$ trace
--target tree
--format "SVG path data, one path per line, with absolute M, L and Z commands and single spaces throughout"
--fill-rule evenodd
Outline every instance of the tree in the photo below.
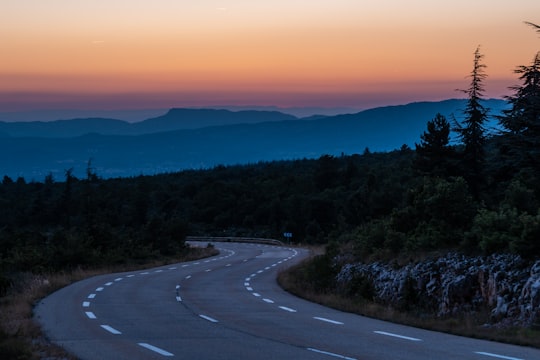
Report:
M 540 52 L 535 55 L 532 65 L 526 66 L 519 66 L 514 72 L 520 75 L 519 79 L 522 81 L 522 85 L 509 88 L 514 91 L 514 95 L 508 96 L 506 98 L 511 106 L 510 109 L 503 111 L 503 116 L 499 117 L 499 121 L 501 125 L 505 130 L 505 140 L 504 144 L 512 155 L 512 159 L 515 165 L 521 168 L 526 167 L 530 167 L 536 171 L 540 171 Z
M 461 91 L 468 95 L 467 105 L 464 111 L 465 119 L 458 125 L 456 129 L 464 145 L 463 157 L 465 169 L 465 176 L 475 197 L 477 197 L 479 192 L 479 187 L 482 177 L 482 170 L 485 157 L 484 147 L 486 140 L 484 124 L 487 120 L 487 116 L 488 110 L 482 105 L 484 88 L 483 82 L 487 76 L 484 71 L 486 65 L 482 63 L 483 55 L 478 47 L 474 54 L 474 64 L 473 69 L 470 75 L 471 81 L 469 89 Z
M 420 136 L 421 140 L 420 144 L 416 144 L 416 158 L 414 164 L 415 168 L 421 172 L 431 174 L 437 176 L 444 176 L 448 174 L 449 159 L 453 151 L 449 145 L 450 124 L 446 118 L 438 112 L 433 120 L 428 121 L 427 126 L 427 130 Z

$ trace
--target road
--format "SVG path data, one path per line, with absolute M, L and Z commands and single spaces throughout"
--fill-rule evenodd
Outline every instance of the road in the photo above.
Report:
M 276 282 L 277 271 L 308 257 L 308 250 L 267 245 L 239 243 L 215 243 L 221 255 L 206 259 L 140 271 L 97 276 L 78 282 L 60 290 L 42 300 L 35 308 L 35 316 L 52 342 L 59 344 L 81 359 L 161 359 L 166 358 L 189 359 L 399 359 L 409 360 L 434 359 L 488 359 L 527 360 L 540 359 L 540 350 L 443 334 L 380 321 L 334 310 L 300 299 L 283 291 Z

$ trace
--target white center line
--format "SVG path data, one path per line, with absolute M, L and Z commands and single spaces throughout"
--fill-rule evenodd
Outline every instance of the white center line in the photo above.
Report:
M 475 352 L 476 354 L 481 355 L 487 356 L 495 358 L 510 360 L 524 360 L 522 359 L 513 357 L 509 357 L 501 355 L 491 353 L 483 352 Z
M 297 312 L 297 310 L 293 309 L 283 306 L 279 306 L 280 309 L 290 312 Z
M 199 316 L 204 319 L 211 322 L 216 323 L 219 321 L 215 319 L 205 315 L 201 314 Z
M 121 334 L 121 332 L 115 329 L 108 325 L 101 325 L 102 328 L 115 335 L 117 335 Z
M 85 312 L 85 314 L 86 314 L 88 318 L 92 319 L 96 319 L 97 318 L 93 312 Z
M 357 360 L 354 358 L 348 357 L 341 355 L 329 352 L 316 349 L 312 348 L 307 348 L 307 350 L 321 354 L 322 354 L 338 358 L 348 360 Z
M 338 325 L 342 325 L 345 323 L 337 321 L 325 318 L 319 317 L 314 317 L 314 319 Z
M 391 333 L 386 332 L 382 331 L 375 331 L 373 332 L 382 335 L 399 338 L 402 339 L 413 341 L 418 341 L 416 342 L 422 341 L 421 339 L 409 337 Z
M 145 343 L 138 343 L 138 345 L 152 351 L 157 353 L 163 356 L 170 357 L 174 356 L 175 355 L 171 353 L 159 348 L 149 344 Z

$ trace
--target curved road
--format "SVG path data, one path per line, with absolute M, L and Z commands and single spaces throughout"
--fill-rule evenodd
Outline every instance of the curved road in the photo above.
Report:
M 35 308 L 35 314 L 50 340 L 62 346 L 81 359 L 162 359 L 166 358 L 189 359 L 400 359 L 485 359 L 540 359 L 540 350 L 454 336 L 402 326 L 337 311 L 299 299 L 283 291 L 276 283 L 276 275 L 279 270 L 308 256 L 307 250 L 266 245 L 239 243 L 218 243 L 221 254 L 212 258 L 140 271 L 98 276 L 74 284 L 60 290 L 41 301 Z

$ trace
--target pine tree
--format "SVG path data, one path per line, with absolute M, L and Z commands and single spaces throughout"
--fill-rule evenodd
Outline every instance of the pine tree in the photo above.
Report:
M 449 164 L 451 160 L 452 148 L 449 146 L 450 124 L 446 118 L 442 114 L 438 113 L 435 117 L 427 123 L 427 130 L 420 136 L 421 140 L 420 144 L 416 144 L 416 158 L 414 164 L 416 168 L 422 172 L 437 176 L 444 176 L 448 175 Z
M 482 180 L 483 165 L 485 158 L 485 152 L 484 147 L 486 140 L 485 129 L 484 124 L 487 120 L 487 116 L 488 110 L 482 105 L 484 88 L 483 82 L 487 76 L 484 71 L 486 65 L 482 63 L 483 55 L 478 47 L 474 54 L 474 64 L 473 69 L 470 75 L 471 81 L 469 89 L 465 90 L 460 90 L 468 95 L 467 105 L 464 111 L 465 118 L 462 122 L 456 129 L 464 145 L 463 159 L 465 171 L 464 175 L 468 182 L 475 197 L 478 196 L 480 184 Z
M 540 52 L 536 54 L 531 66 L 520 66 L 514 71 L 522 82 L 522 86 L 516 86 L 509 88 L 514 91 L 514 95 L 505 97 L 511 107 L 503 112 L 503 116 L 499 117 L 499 121 L 501 125 L 505 130 L 505 144 L 513 156 L 513 161 L 515 165 L 521 168 L 526 167 L 531 167 L 537 171 L 540 171 Z

